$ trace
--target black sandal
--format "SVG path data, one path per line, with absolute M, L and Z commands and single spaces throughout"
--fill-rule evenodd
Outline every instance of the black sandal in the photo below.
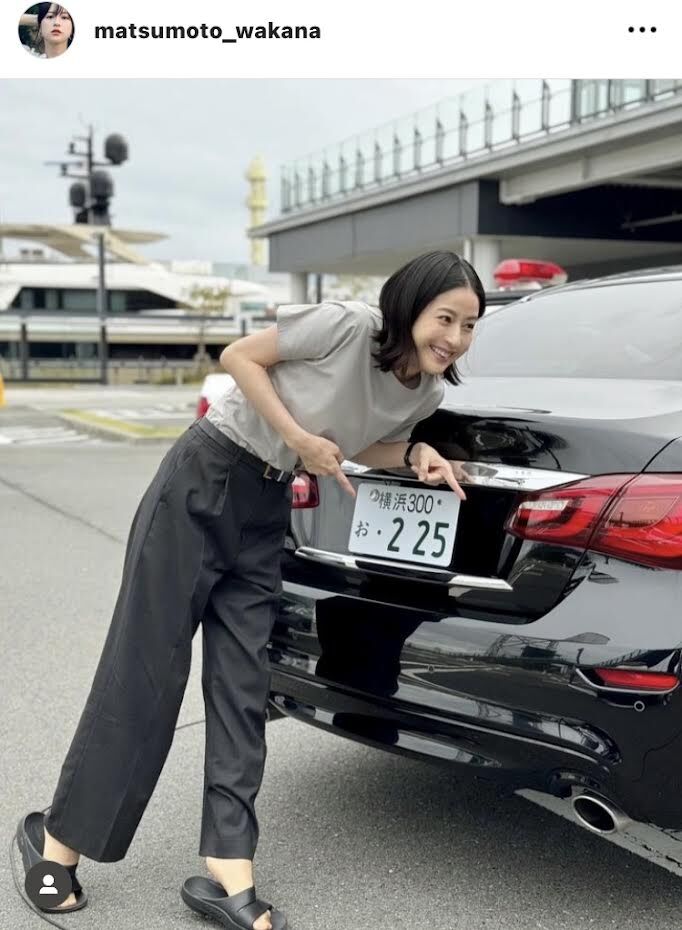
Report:
M 286 930 L 288 925 L 285 915 L 280 911 L 273 909 L 272 905 L 256 898 L 255 886 L 229 897 L 222 885 L 217 882 L 207 878 L 197 876 L 186 879 L 181 890 L 181 897 L 190 908 L 203 915 L 213 917 L 229 930 L 253 930 L 253 923 L 267 911 L 271 911 L 272 930 Z
M 16 833 L 17 844 L 21 853 L 24 867 L 26 874 L 33 866 L 45 860 L 41 853 L 44 847 L 44 812 L 31 812 L 19 821 Z M 81 909 L 87 905 L 88 899 L 76 876 L 77 864 L 66 867 L 71 876 L 72 884 L 72 890 L 76 898 L 76 903 L 67 907 L 50 907 L 40 906 L 40 910 L 56 913 L 67 913 Z

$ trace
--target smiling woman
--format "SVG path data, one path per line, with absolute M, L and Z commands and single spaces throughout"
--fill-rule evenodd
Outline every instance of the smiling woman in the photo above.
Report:
M 341 464 L 346 460 L 381 468 L 413 468 L 425 485 L 439 486 L 437 495 L 421 490 L 414 508 L 420 516 L 436 510 L 429 559 L 443 564 L 452 552 L 459 501 L 466 500 L 455 467 L 425 442 L 410 442 L 414 427 L 439 409 L 453 364 L 467 349 L 475 322 L 485 309 L 485 294 L 473 266 L 452 252 L 433 252 L 413 259 L 387 280 L 376 308 L 357 300 L 279 305 L 274 325 L 231 342 L 219 357 L 233 383 L 166 453 L 135 512 L 123 561 L 123 576 L 105 645 L 47 817 L 37 810 L 23 815 L 16 834 L 26 869 L 43 858 L 75 869 L 81 854 L 102 863 L 124 859 L 165 764 L 190 671 L 193 638 L 201 624 L 206 728 L 203 805 L 199 852 L 211 877 L 191 876 L 182 884 L 181 897 L 191 909 L 242 930 L 287 930 L 284 914 L 256 896 L 252 863 L 260 834 L 255 805 L 266 761 L 265 724 L 270 685 L 268 646 L 282 591 L 280 567 L 292 509 L 307 509 L 318 490 L 317 476 L 327 476 L 354 499 L 357 492 Z M 88 899 L 78 884 L 65 908 L 81 909 Z M 396 528 L 392 524 L 380 551 L 395 552 Z M 365 521 L 378 502 L 362 498 L 357 511 Z M 416 523 L 422 537 L 412 548 L 412 558 L 420 558 L 424 526 Z M 369 551 L 360 527 L 358 549 Z
M 75 27 L 72 17 L 65 7 L 56 3 L 43 2 L 32 6 L 20 17 L 19 26 L 19 38 L 23 46 L 29 53 L 41 58 L 54 58 L 63 54 L 72 44 L 75 34 Z

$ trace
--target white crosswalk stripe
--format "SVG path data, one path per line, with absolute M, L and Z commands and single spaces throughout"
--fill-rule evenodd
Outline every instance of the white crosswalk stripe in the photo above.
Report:
M 68 427 L 29 427 L 18 426 L 14 427 L 3 427 L 0 431 L 0 446 L 13 445 L 45 445 L 71 443 L 94 445 L 102 443 L 102 439 L 86 433 L 82 433 Z
M 190 410 L 185 406 L 166 404 L 159 404 L 154 406 L 134 408 L 109 408 L 93 409 L 89 411 L 99 416 L 124 420 L 156 420 L 161 419 L 165 420 L 174 419 L 191 422 L 194 415 L 194 407 Z

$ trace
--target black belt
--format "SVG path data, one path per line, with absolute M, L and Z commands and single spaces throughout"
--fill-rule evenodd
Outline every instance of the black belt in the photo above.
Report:
M 296 473 L 278 469 L 266 462 L 235 442 L 204 417 L 194 422 L 193 426 L 197 426 L 215 442 L 231 452 L 234 459 L 256 471 L 264 478 L 282 483 L 286 483 L 296 478 Z

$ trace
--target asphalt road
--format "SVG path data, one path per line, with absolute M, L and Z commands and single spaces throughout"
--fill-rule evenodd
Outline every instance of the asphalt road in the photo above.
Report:
M 446 770 L 372 750 L 285 719 L 268 724 L 268 764 L 258 803 L 261 837 L 255 864 L 258 892 L 288 914 L 291 930 L 364 930 L 368 927 L 446 930 L 554 930 L 585 927 L 666 930 L 679 920 L 682 887 L 678 877 L 518 797 L 502 800 L 491 787 L 454 779 Z M 13 885 L 8 849 L 19 815 L 49 805 L 60 768 L 90 686 L 117 592 L 126 537 L 132 514 L 166 447 L 162 444 L 97 444 L 0 445 L 0 586 L 3 694 L 0 817 L 2 896 L 0 900 L 0 929 L 26 930 L 45 924 L 24 905 Z M 187 909 L 178 894 L 186 876 L 205 873 L 198 851 L 203 769 L 203 708 L 200 679 L 201 643 L 197 636 L 190 679 L 178 723 L 179 730 L 157 788 L 125 860 L 110 865 L 83 860 L 78 874 L 91 899 L 84 911 L 55 917 L 59 925 L 87 930 L 176 930 L 212 926 Z M 16 850 L 13 859 L 23 888 L 23 870 Z

